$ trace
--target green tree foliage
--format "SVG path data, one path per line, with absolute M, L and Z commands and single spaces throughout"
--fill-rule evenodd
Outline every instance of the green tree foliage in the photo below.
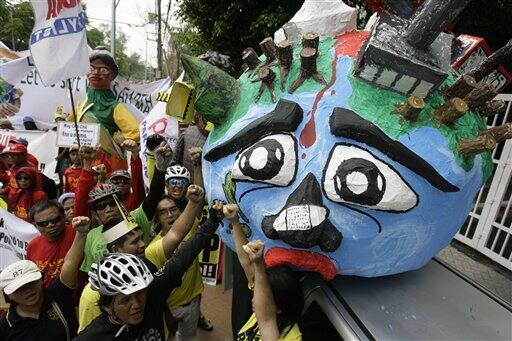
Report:
M 32 8 L 29 2 L 25 2 L 10 4 L 4 0 L 0 0 L 0 40 L 10 48 L 17 50 L 24 50 L 28 49 L 28 41 L 34 24 L 34 20 Z
M 230 56 L 233 63 L 236 67 L 241 67 L 241 52 L 247 47 L 252 47 L 256 50 L 260 49 L 258 43 L 267 36 L 271 36 L 276 30 L 289 20 L 302 5 L 302 1 L 294 0 L 283 0 L 279 1 L 267 0 L 218 0 L 214 1 L 192 0 L 180 0 L 179 5 L 178 15 L 188 25 L 188 32 L 197 32 L 202 40 L 196 40 L 194 50 L 201 49 L 203 53 L 208 50 L 214 50 Z

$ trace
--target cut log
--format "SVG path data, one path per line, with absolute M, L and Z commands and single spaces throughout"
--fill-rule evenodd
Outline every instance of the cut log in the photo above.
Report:
M 469 75 L 461 75 L 453 85 L 445 89 L 444 92 L 445 97 L 450 98 L 458 97 L 459 98 L 463 98 L 471 92 L 477 85 L 477 83 L 473 77 Z
M 492 100 L 497 94 L 496 88 L 490 84 L 486 84 L 476 88 L 471 91 L 464 99 L 468 105 L 470 110 L 475 110 L 479 107 L 484 105 L 488 101 Z
M 441 105 L 435 108 L 434 109 L 432 116 L 434 119 L 443 124 L 448 125 L 452 123 L 457 119 L 464 115 L 468 110 L 468 106 L 465 101 L 459 98 L 452 98 Z
M 483 79 L 491 73 L 501 65 L 512 59 L 512 39 L 507 42 L 507 44 L 496 51 L 492 54 L 476 68 L 468 73 L 473 76 L 477 82 L 481 81 Z
M 243 52 L 242 61 L 246 64 L 249 69 L 250 70 L 254 70 L 260 63 L 258 56 L 255 51 L 251 48 L 246 48 Z
M 471 140 L 467 139 L 459 142 L 457 148 L 459 152 L 464 158 L 468 158 L 479 153 L 486 151 L 490 151 L 496 147 L 496 142 L 494 138 L 490 135 L 484 134 L 485 135 L 480 135 Z
M 293 48 L 292 44 L 289 40 L 285 40 L 277 44 L 277 57 L 279 62 L 280 76 L 280 81 L 281 89 L 284 90 L 286 79 L 293 61 Z
M 299 87 L 303 84 L 305 80 L 311 77 L 317 82 L 321 84 L 327 84 L 322 75 L 318 73 L 316 66 L 317 51 L 312 48 L 303 48 L 300 53 L 301 61 L 301 71 L 299 76 L 290 87 L 289 92 L 292 93 Z
M 303 48 L 314 48 L 318 53 L 319 40 L 319 36 L 317 33 L 311 32 L 305 32 L 302 38 L 302 44 Z
M 500 126 L 495 127 L 480 131 L 478 135 L 479 136 L 484 135 L 488 135 L 494 138 L 494 140 L 498 143 L 503 141 L 507 139 L 511 139 L 512 137 L 512 125 L 511 123 L 507 123 Z
M 260 79 L 261 83 L 260 87 L 256 96 L 255 100 L 258 101 L 266 88 L 267 88 L 270 94 L 272 102 L 274 103 L 275 101 L 274 88 L 274 81 L 276 77 L 276 76 L 275 72 L 270 69 L 270 67 L 266 66 L 262 66 L 258 71 L 258 78 Z
M 501 100 L 491 100 L 493 101 L 488 101 L 483 105 L 479 107 L 478 108 L 478 113 L 483 117 L 489 117 L 500 113 L 504 111 L 506 107 L 506 105 L 505 101 Z
M 419 97 L 415 96 L 408 97 L 406 102 L 397 106 L 396 111 L 399 114 L 406 120 L 410 122 L 414 122 L 417 121 L 420 111 L 425 107 L 425 103 L 423 99 Z
M 268 37 L 259 43 L 259 44 L 263 52 L 266 57 L 265 65 L 267 65 L 274 61 L 276 57 L 276 46 L 272 38 Z

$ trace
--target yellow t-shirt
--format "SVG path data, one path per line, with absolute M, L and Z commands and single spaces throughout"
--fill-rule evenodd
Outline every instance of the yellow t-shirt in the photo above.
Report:
M 86 328 L 93 320 L 101 314 L 101 311 L 98 305 L 98 303 L 100 296 L 99 292 L 93 290 L 89 282 L 84 288 L 81 295 L 79 303 L 78 316 L 79 327 L 78 332 L 80 332 Z
M 204 288 L 200 271 L 199 262 L 197 257 L 182 278 L 182 285 L 179 287 L 173 290 L 167 301 L 168 306 L 171 308 L 177 307 L 188 303 L 202 292 Z M 146 257 L 159 268 L 163 266 L 167 260 L 164 255 L 163 246 L 158 247 L 158 244 L 162 245 L 161 238 L 162 240 L 162 235 L 158 234 L 146 249 Z M 184 241 L 186 241 L 192 237 L 197 231 L 199 226 L 199 220 L 196 219 L 194 225 L 187 235 L 185 236 Z
M 261 337 L 257 323 L 256 315 L 253 313 L 249 319 L 239 332 L 236 339 L 238 341 L 260 341 Z M 284 331 L 280 336 L 279 340 L 286 341 L 298 341 L 302 340 L 302 335 L 299 328 L 296 323 L 284 336 Z

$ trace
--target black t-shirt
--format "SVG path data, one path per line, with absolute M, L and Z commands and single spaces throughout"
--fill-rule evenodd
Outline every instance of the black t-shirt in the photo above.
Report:
M 57 277 L 48 287 L 44 289 L 44 298 L 38 319 L 22 317 L 16 312 L 15 303 L 11 305 L 6 315 L 0 321 L 0 341 L 18 341 L 16 340 L 25 341 L 35 340 L 40 341 L 55 341 L 66 340 L 67 336 L 64 324 L 51 303 L 54 302 L 58 305 L 67 323 L 69 329 L 70 337 L 74 337 L 78 328 L 78 323 L 75 310 L 72 299 L 74 291 L 62 283 Z
M 147 289 L 147 299 L 142 322 L 135 326 L 123 325 L 123 326 L 111 323 L 107 314 L 103 313 L 89 324 L 76 338 L 75 341 L 90 340 L 98 341 L 103 340 L 129 341 L 164 340 L 164 329 L 163 314 L 166 309 L 166 298 L 169 296 L 173 289 L 181 285 L 183 275 L 188 269 L 199 253 L 208 243 L 218 224 L 209 219 L 202 226 L 196 234 L 179 249 L 162 268 L 154 273 L 154 279 L 149 285 Z

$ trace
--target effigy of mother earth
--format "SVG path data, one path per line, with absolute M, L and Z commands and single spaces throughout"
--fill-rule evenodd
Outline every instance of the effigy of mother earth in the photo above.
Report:
M 373 277 L 398 273 L 419 268 L 450 242 L 467 217 L 475 196 L 494 170 L 490 153 L 500 141 L 512 137 L 511 124 L 487 129 L 486 118 L 504 106 L 494 99 L 497 89 L 480 81 L 500 65 L 512 48 L 511 43 L 491 56 L 472 72 L 460 75 L 451 67 L 450 60 L 453 36 L 442 31 L 469 1 L 452 0 L 447 1 L 428 1 L 409 19 L 382 12 L 371 31 L 339 31 L 330 36 L 326 33 L 301 32 L 297 40 L 297 25 L 285 25 L 286 38 L 276 44 L 272 38 L 267 38 L 260 43 L 264 56 L 260 57 L 250 47 L 244 51 L 245 72 L 237 79 L 196 58 L 183 56 L 181 62 L 197 90 L 196 110 L 215 126 L 204 146 L 203 174 L 208 201 L 218 200 L 239 205 L 242 227 L 248 238 L 264 240 L 266 245 L 265 261 L 267 265 L 291 265 L 298 269 L 318 272 L 327 280 L 339 274 Z M 219 232 L 225 243 L 233 249 L 232 227 L 225 220 Z M 306 1 L 304 6 L 321 6 L 327 2 Z

